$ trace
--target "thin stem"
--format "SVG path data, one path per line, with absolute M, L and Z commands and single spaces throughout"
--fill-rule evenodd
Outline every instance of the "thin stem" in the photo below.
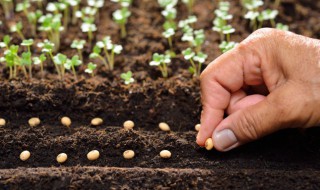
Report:
M 71 66 L 72 70 L 72 71 L 74 75 L 76 81 L 78 81 L 75 69 L 73 65 Z
M 169 46 L 171 51 L 173 52 L 172 38 L 170 36 L 168 39 Z
M 107 70 L 109 70 L 109 66 L 106 61 L 102 56 L 99 56 L 100 60 L 101 59 Z
M 81 61 L 83 62 L 82 50 L 80 49 L 76 49 L 78 50 L 78 54 Z
M 17 33 L 22 40 L 25 40 L 25 38 L 21 31 L 19 30 L 17 30 Z
M 24 74 L 26 78 L 28 78 L 28 74 L 26 69 L 24 65 L 21 66 L 21 67 Z
M 30 64 L 29 67 L 29 77 L 31 80 L 32 76 L 32 64 Z
M 51 58 L 53 63 L 54 63 L 56 69 L 59 76 L 62 78 L 62 76 L 60 70 L 58 66 L 54 61 L 53 56 L 51 52 L 49 52 L 50 58 Z
M 125 24 L 120 24 L 121 32 L 121 38 L 125 38 L 127 34 L 126 31 L 126 29 Z
M 12 79 L 13 75 L 13 70 L 12 66 L 9 66 L 9 71 L 10 69 L 9 75 L 9 79 Z
M 190 62 L 191 64 L 194 69 L 194 74 L 198 73 L 197 72 L 197 68 L 193 60 L 192 59 L 191 57 Z
M 44 77 L 43 65 L 42 61 L 40 64 L 41 76 L 43 79 Z

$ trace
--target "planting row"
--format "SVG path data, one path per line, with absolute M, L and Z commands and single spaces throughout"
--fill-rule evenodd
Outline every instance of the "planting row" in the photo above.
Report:
M 93 76 L 96 72 L 95 70 L 101 68 L 99 64 L 105 66 L 107 71 L 113 71 L 115 63 L 114 55 L 122 52 L 122 45 L 112 43 L 110 35 L 100 40 L 94 40 L 94 33 L 97 29 L 96 25 L 100 22 L 99 10 L 103 7 L 105 2 L 101 0 L 87 0 L 87 6 L 80 7 L 80 0 L 67 1 L 61 0 L 55 3 L 49 2 L 44 8 L 41 0 L 37 5 L 33 6 L 33 1 L 25 0 L 21 3 L 14 4 L 10 1 L 1 1 L 3 7 L 6 12 L 6 18 L 10 20 L 14 7 L 17 12 L 23 12 L 25 17 L 27 17 L 32 36 L 38 35 L 37 32 L 41 32 L 47 39 L 34 45 L 35 38 L 26 39 L 22 33 L 23 26 L 22 21 L 10 26 L 10 31 L 18 34 L 22 41 L 20 45 L 22 46 L 10 44 L 11 37 L 9 35 L 5 36 L 0 44 L 4 51 L 3 56 L 0 61 L 6 64 L 10 78 L 17 78 L 21 71 L 26 78 L 32 78 L 32 68 L 38 64 L 43 77 L 43 72 L 44 64 L 53 64 L 60 79 L 63 80 L 66 71 L 70 70 L 73 74 L 76 81 L 77 79 L 77 68 L 89 59 L 83 57 L 83 50 L 84 46 L 93 47 L 89 57 L 92 61 L 86 64 L 85 72 Z M 169 49 L 161 53 L 154 53 L 149 65 L 158 67 L 164 79 L 168 77 L 168 65 L 171 64 L 171 59 L 176 57 L 177 52 L 174 51 L 174 47 L 173 40 L 176 36 L 177 31 L 181 31 L 183 34 L 180 40 L 189 44 L 189 47 L 181 52 L 185 60 L 190 62 L 189 72 L 195 76 L 199 76 L 201 71 L 202 65 L 207 60 L 207 55 L 202 52 L 202 46 L 206 40 L 203 29 L 196 29 L 192 26 L 197 22 L 197 17 L 191 13 L 195 0 L 182 0 L 188 7 L 190 15 L 187 19 L 176 22 L 178 12 L 175 8 L 179 0 L 157 0 L 162 9 L 161 13 L 165 20 L 163 24 L 163 37 L 167 39 Z M 276 24 L 275 19 L 278 13 L 276 9 L 272 10 L 270 9 L 262 10 L 263 0 L 243 0 L 242 2 L 244 13 L 244 18 L 249 20 L 252 31 L 261 28 L 266 21 L 270 21 L 272 27 L 276 27 L 288 31 L 288 27 L 280 23 Z M 223 53 L 233 48 L 238 43 L 231 41 L 230 35 L 236 31 L 228 22 L 234 17 L 229 13 L 230 7 L 230 3 L 226 1 L 219 1 L 218 8 L 214 11 L 215 17 L 213 24 L 213 30 L 220 34 L 220 48 Z M 76 25 L 81 21 L 81 28 L 82 32 L 87 33 L 88 40 L 75 38 L 70 47 L 76 49 L 78 53 L 70 58 L 59 52 L 61 37 L 61 32 L 68 32 L 69 25 Z M 121 8 L 113 13 L 113 20 L 120 25 L 121 32 L 121 37 L 125 38 L 127 33 L 125 27 L 131 14 L 130 8 L 131 4 L 131 0 L 111 0 L 118 3 Z M 120 75 L 126 85 L 134 82 L 133 73 L 129 71 Z M 42 54 L 37 54 L 40 50 Z M 46 12 L 42 12 L 45 8 Z

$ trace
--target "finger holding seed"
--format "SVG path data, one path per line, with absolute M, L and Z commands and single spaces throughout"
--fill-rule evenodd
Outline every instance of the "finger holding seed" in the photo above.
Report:
M 98 150 L 94 150 L 90 151 L 87 155 L 87 159 L 91 161 L 96 160 L 99 158 L 100 154 Z
M 212 138 L 208 138 L 205 142 L 205 148 L 208 150 L 214 149 L 212 148 L 214 147 Z
M 133 129 L 134 125 L 134 122 L 130 120 L 128 120 L 123 123 L 123 127 L 128 130 L 131 129 Z
M 0 127 L 2 127 L 6 125 L 6 120 L 2 118 L 0 118 Z
M 62 117 L 61 120 L 62 125 L 67 126 L 65 127 L 70 127 L 71 126 L 71 122 L 72 123 L 70 118 L 65 116 L 66 117 Z
M 21 152 L 20 156 L 20 160 L 25 161 L 29 159 L 31 155 L 31 154 L 28 150 L 24 150 L 26 151 Z
M 31 118 L 28 120 L 28 123 L 30 127 L 34 127 L 38 126 L 41 122 L 39 118 L 35 117 Z
M 98 126 L 102 124 L 103 123 L 103 119 L 101 118 L 95 118 L 91 120 L 91 125 L 94 126 Z
M 168 124 L 164 122 L 160 122 L 162 123 L 159 123 L 159 127 L 162 131 L 166 131 L 166 132 L 170 131 L 170 128 Z
M 68 158 L 66 153 L 60 153 L 57 157 L 56 159 L 58 163 L 64 163 L 67 159 Z
M 162 150 L 160 153 L 160 157 L 163 158 L 170 158 L 171 156 L 171 152 L 168 150 Z
M 123 153 L 123 157 L 126 159 L 131 159 L 135 156 L 135 152 L 132 150 L 127 150 Z

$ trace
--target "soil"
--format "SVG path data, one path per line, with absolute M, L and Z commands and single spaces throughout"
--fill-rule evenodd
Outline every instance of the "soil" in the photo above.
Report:
M 279 132 L 226 153 L 206 150 L 196 145 L 194 125 L 198 123 L 201 109 L 199 81 L 187 72 L 188 64 L 180 55 L 173 59 L 168 79 L 162 79 L 157 69 L 148 66 L 152 53 L 165 51 L 169 46 L 161 34 L 163 21 L 161 10 L 156 1 L 142 0 L 135 0 L 131 8 L 132 14 L 127 25 L 128 35 L 123 41 L 119 37 L 119 28 L 112 20 L 112 12 L 119 7 L 108 0 L 101 11 L 95 41 L 107 35 L 111 35 L 114 42 L 124 45 L 123 55 L 116 57 L 116 68 L 111 74 L 102 67 L 93 79 L 84 73 L 85 66 L 78 69 L 80 80 L 75 82 L 69 73 L 63 82 L 59 81 L 52 64 L 45 64 L 46 76 L 42 79 L 38 68 L 34 69 L 34 79 L 24 79 L 22 75 L 20 79 L 8 80 L 8 70 L 0 64 L 0 116 L 8 121 L 5 127 L 0 128 L 0 189 L 168 189 L 235 189 L 319 189 L 320 179 L 320 128 L 315 128 L 304 131 L 292 129 Z M 283 0 L 277 21 L 290 25 L 291 31 L 314 38 L 320 38 L 320 2 L 309 0 Z M 195 1 L 194 12 L 199 18 L 194 27 L 206 30 L 206 41 L 202 49 L 209 55 L 207 64 L 222 53 L 218 50 L 219 35 L 212 31 L 213 12 L 217 3 L 210 0 Z M 230 1 L 232 5 L 231 13 L 235 16 L 232 22 L 237 31 L 231 39 L 239 42 L 251 33 L 248 23 L 241 17 L 242 11 L 238 1 Z M 77 53 L 68 47 L 74 38 L 86 38 L 79 30 L 79 25 L 69 25 L 68 33 L 64 33 L 60 51 L 70 56 Z M 120 73 L 130 70 L 133 72 L 136 83 L 126 87 L 119 78 Z M 174 41 L 176 54 L 180 52 L 189 45 L 179 40 L 182 33 L 178 33 Z M 100 158 L 95 161 L 88 161 L 85 154 L 94 149 L 100 150 Z M 4 24 L 0 26 L 0 39 L 8 32 L 8 22 L 4 20 L 3 12 L 0 8 L 1 19 Z M 178 20 L 188 17 L 187 8 L 182 4 L 178 4 Z M 30 117 L 40 117 L 41 125 L 30 129 L 27 122 Z M 135 121 L 135 130 L 125 130 L 120 126 L 128 119 Z M 68 161 L 59 165 L 55 160 L 57 155 L 62 152 L 68 153 Z M 62 116 L 69 116 L 72 120 L 71 128 L 63 127 L 59 121 Z M 121 154 L 128 149 L 135 150 L 136 156 L 131 160 L 125 160 Z M 164 121 L 170 125 L 172 132 L 161 132 L 156 124 Z M 24 162 L 19 160 L 19 153 L 24 150 L 28 150 L 32 153 L 30 159 Z M 104 119 L 103 125 L 96 127 L 90 126 L 90 120 L 96 116 Z M 160 158 L 159 152 L 164 149 L 172 151 L 172 156 L 169 160 Z M 12 20 L 22 20 L 27 27 L 27 22 L 24 14 L 16 14 Z M 88 55 L 91 48 L 88 44 L 84 53 L 85 64 L 89 62 Z M 35 41 L 46 38 L 40 32 Z M 13 42 L 20 43 L 19 37 L 14 35 Z M 265 0 L 266 7 L 272 7 L 271 1 Z M 28 38 L 28 28 L 23 32 Z M 37 55 L 40 51 L 34 47 Z

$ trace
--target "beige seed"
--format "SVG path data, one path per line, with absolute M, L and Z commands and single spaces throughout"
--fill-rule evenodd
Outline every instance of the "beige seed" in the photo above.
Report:
M 134 125 L 134 122 L 130 120 L 128 120 L 123 123 L 123 127 L 128 130 L 131 129 L 133 129 Z
M 198 131 L 200 130 L 201 124 L 196 124 L 195 126 L 195 130 Z
M 171 152 L 167 150 L 162 150 L 160 153 L 160 157 L 165 158 L 170 158 L 171 156 Z
M 23 162 L 24 161 L 28 160 L 30 157 L 31 153 L 28 151 L 26 150 L 22 152 L 21 151 L 20 158 Z
M 68 117 L 62 117 L 61 120 L 61 122 L 64 126 L 69 127 L 71 126 L 71 119 Z
M 67 159 L 67 157 L 68 159 L 67 154 L 63 153 L 60 153 L 57 157 L 56 159 L 58 163 L 64 163 Z
M 170 128 L 168 124 L 163 122 L 159 123 L 159 128 L 163 131 L 170 131 Z
M 6 123 L 5 119 L 1 118 L 0 119 L 0 127 L 7 125 L 6 124 Z
M 87 155 L 88 160 L 92 160 L 90 161 L 97 160 L 99 158 L 100 154 L 98 150 L 94 150 L 90 151 Z
M 103 122 L 104 121 L 100 118 L 95 118 L 91 120 L 91 125 L 96 126 L 98 126 L 102 124 Z
M 212 148 L 214 147 L 212 138 L 208 138 L 205 142 L 205 148 L 208 150 L 214 149 Z
M 39 118 L 35 117 L 31 118 L 30 118 L 28 122 L 30 126 L 30 127 L 34 127 L 39 125 L 41 122 Z
M 135 152 L 132 150 L 127 150 L 123 153 L 123 157 L 126 159 L 131 159 L 135 156 Z

